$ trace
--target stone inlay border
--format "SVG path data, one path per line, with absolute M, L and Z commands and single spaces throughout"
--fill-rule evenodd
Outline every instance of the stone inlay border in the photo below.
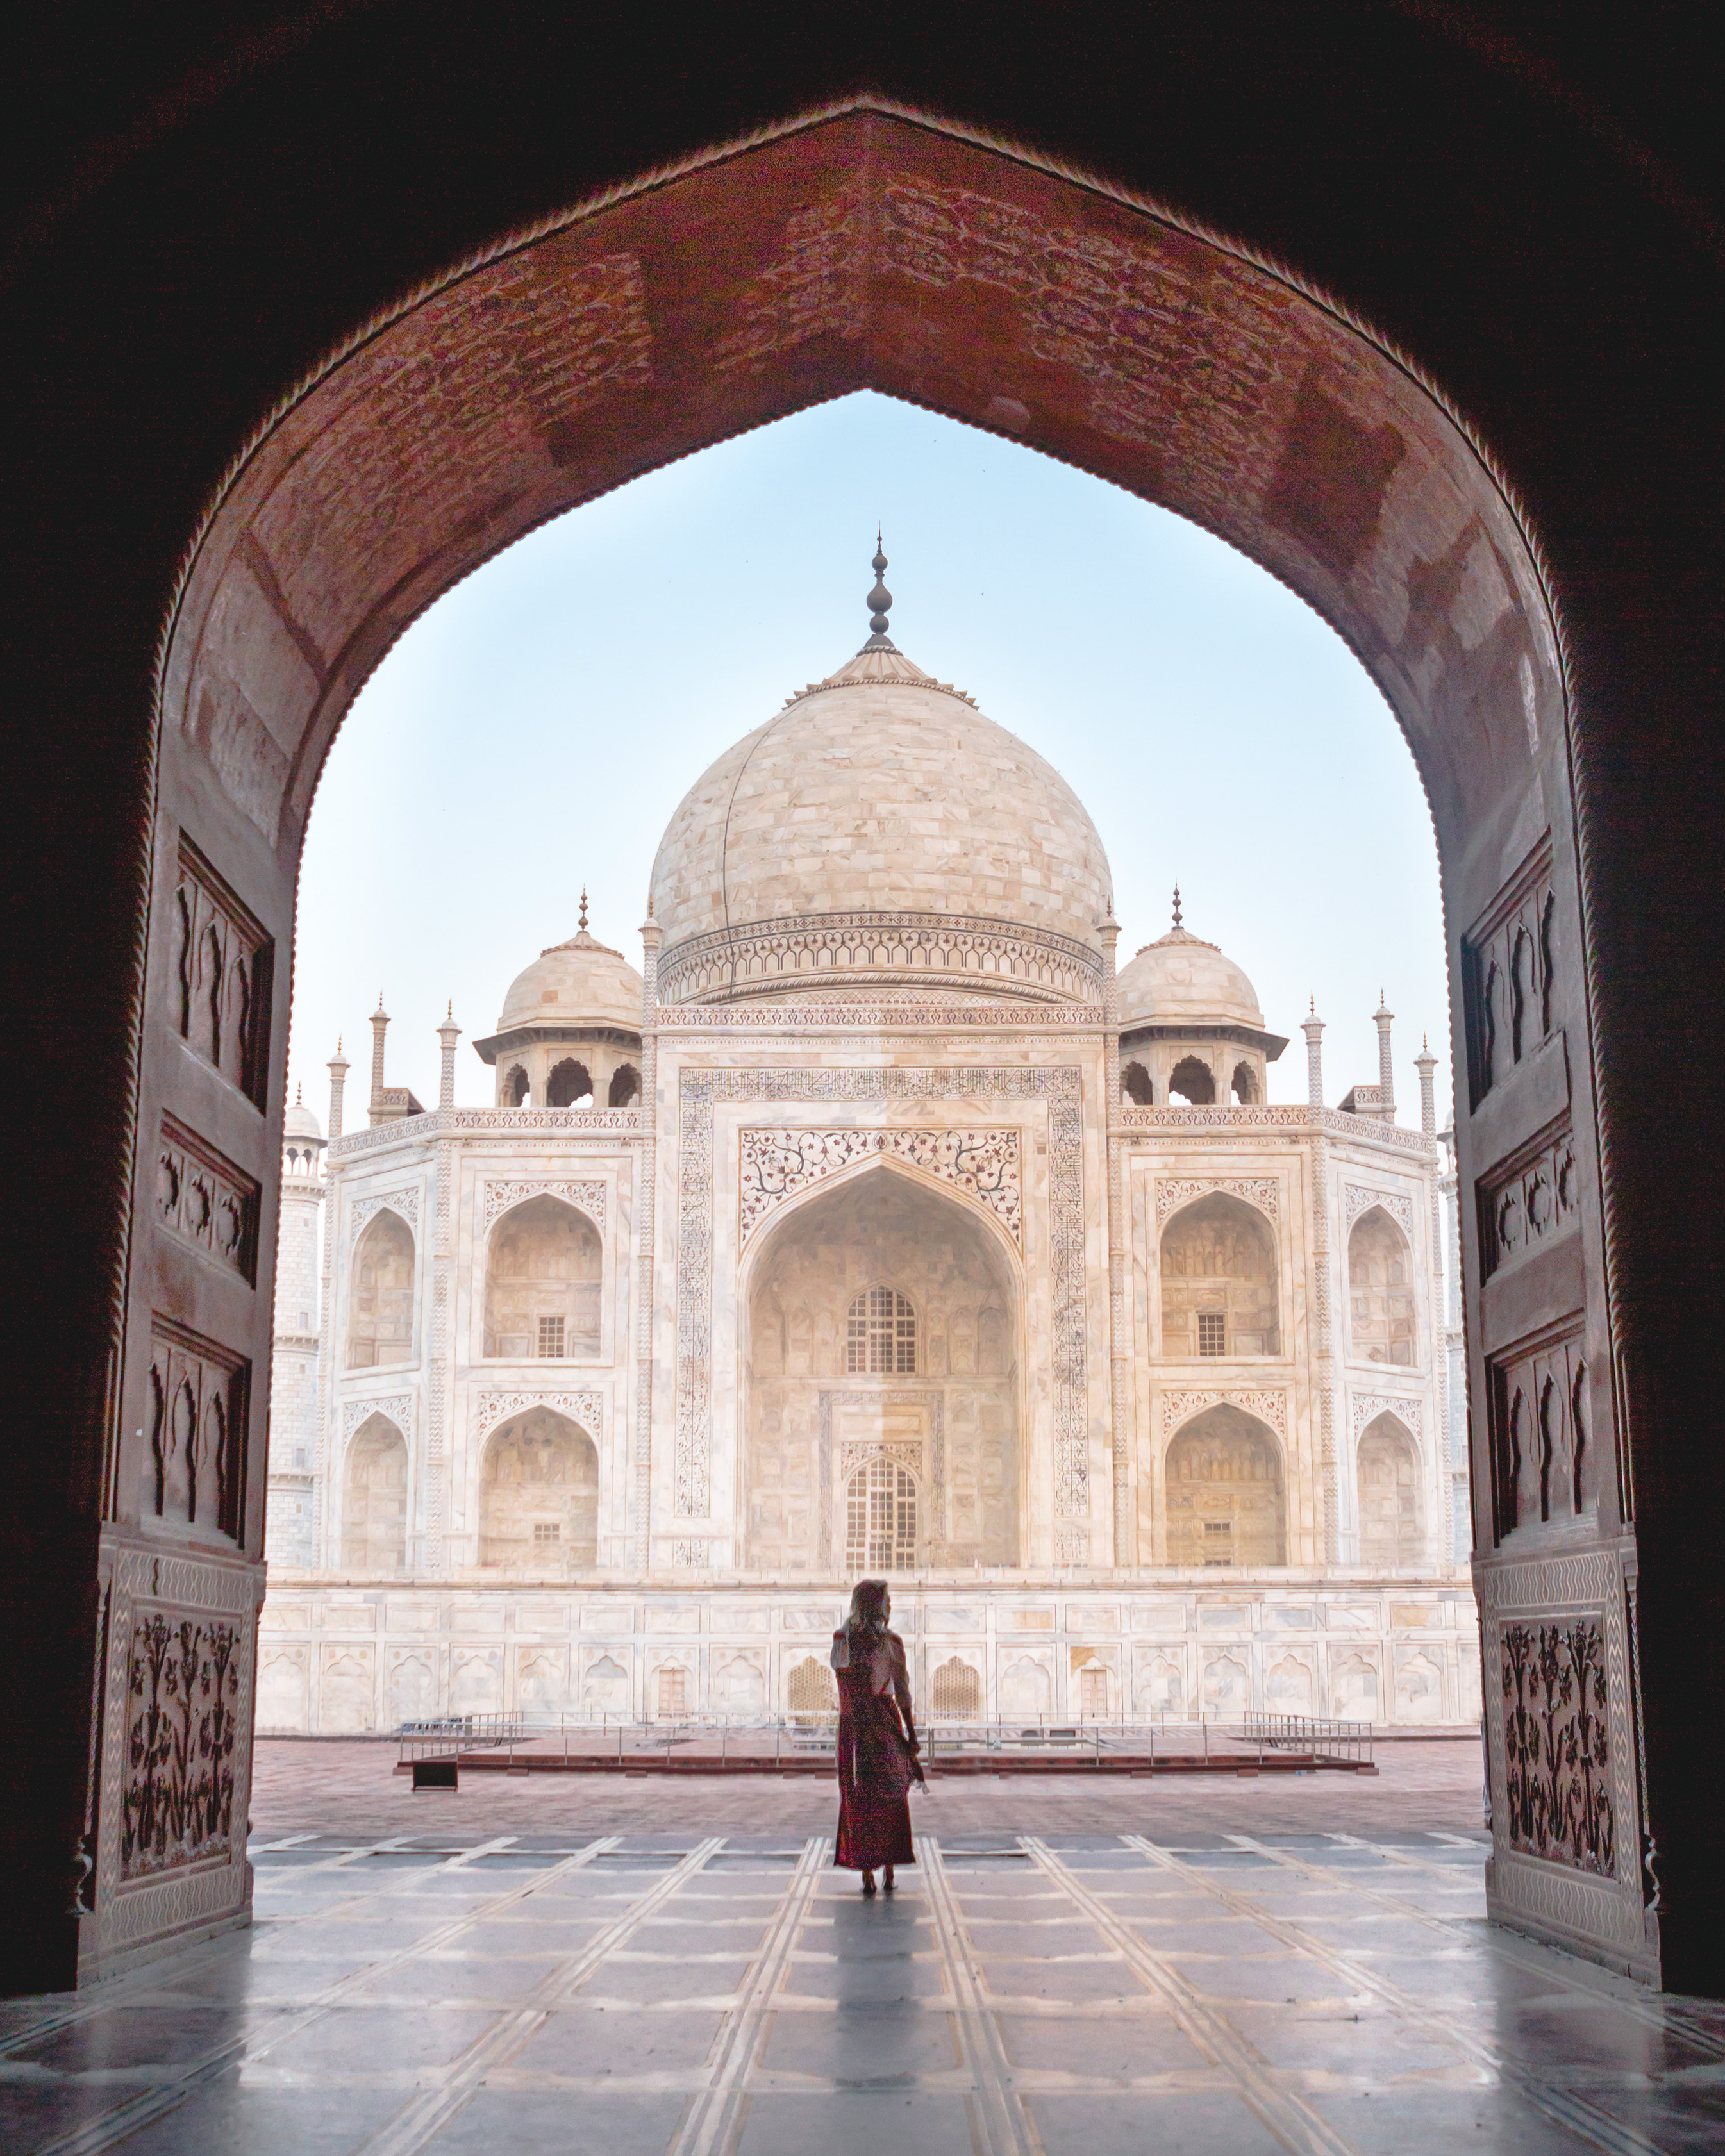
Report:
M 744 1243 L 789 1199 L 829 1177 L 874 1156 L 901 1160 L 942 1179 L 988 1208 L 1022 1250 L 1021 1137 L 1016 1127 L 899 1130 L 819 1129 L 781 1127 L 745 1128 L 740 1134 L 740 1240 Z
M 845 1102 L 862 1105 L 958 1098 L 1045 1102 L 1048 1119 L 1048 1178 L 1053 1296 L 1054 1447 L 1056 1511 L 1064 1517 L 1082 1518 L 1090 1508 L 1082 1169 L 1082 1073 L 1077 1066 L 936 1068 L 904 1066 L 882 1069 L 752 1069 L 685 1070 L 680 1075 L 675 1486 L 674 1508 L 679 1519 L 709 1517 L 711 1420 L 711 1307 L 716 1190 L 713 1113 L 718 1102 Z

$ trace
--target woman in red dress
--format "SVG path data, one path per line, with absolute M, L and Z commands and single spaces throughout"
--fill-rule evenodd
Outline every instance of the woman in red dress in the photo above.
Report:
M 896 1863 L 915 1863 L 908 1810 L 908 1787 L 923 1782 L 903 1644 L 888 1627 L 890 1597 L 885 1580 L 862 1580 L 855 1586 L 847 1622 L 834 1635 L 830 1660 L 839 1686 L 839 1717 L 836 1749 L 840 1807 L 834 1861 L 838 1867 L 861 1871 L 863 1894 L 875 1893 L 875 1869 L 882 1868 L 885 1891 L 894 1891 Z

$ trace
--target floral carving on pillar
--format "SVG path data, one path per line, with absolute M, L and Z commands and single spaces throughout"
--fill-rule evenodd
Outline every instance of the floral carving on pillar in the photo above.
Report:
M 239 1686 L 239 1625 L 209 1619 L 172 1618 L 151 1610 L 140 1614 L 134 1623 L 128 1676 L 127 1736 L 121 1834 L 121 1874 L 128 1880 L 232 1855 L 236 1717 Z
M 1500 1639 L 1508 1833 L 1511 1846 L 1532 1856 L 1608 1877 L 1615 1869 L 1615 1820 L 1609 1788 L 1607 1678 L 1602 1620 L 1585 1614 L 1549 1623 L 1506 1625 Z

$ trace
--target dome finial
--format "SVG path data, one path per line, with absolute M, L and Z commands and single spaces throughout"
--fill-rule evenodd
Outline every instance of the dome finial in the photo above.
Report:
M 583 883 L 580 898 L 578 932 L 587 932 L 588 921 L 588 903 L 587 891 Z
M 877 549 L 871 563 L 875 574 L 875 583 L 866 601 L 870 611 L 870 637 L 864 649 L 895 649 L 888 635 L 888 613 L 893 603 L 892 595 L 882 582 L 888 562 L 884 552 L 880 528 L 877 525 Z
M 1183 927 L 1180 890 L 1177 881 L 1173 886 L 1173 926 L 1177 930 Z

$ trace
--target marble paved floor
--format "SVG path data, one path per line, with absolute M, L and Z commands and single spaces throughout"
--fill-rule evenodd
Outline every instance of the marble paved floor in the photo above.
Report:
M 256 1843 L 257 1923 L 85 1994 L 0 2005 L 0 2148 L 72 2156 L 122 2147 L 129 2156 L 469 2156 L 580 2148 L 609 2156 L 1394 2156 L 1420 2150 L 1689 2152 L 1725 2148 L 1725 2006 L 1659 1996 L 1484 1923 L 1479 1839 L 1404 1830 L 1398 1836 L 953 1833 L 924 1840 L 896 1896 L 868 1902 L 829 1865 L 829 1841 L 770 1835 L 397 1835 L 382 1841 L 302 1833 Z

